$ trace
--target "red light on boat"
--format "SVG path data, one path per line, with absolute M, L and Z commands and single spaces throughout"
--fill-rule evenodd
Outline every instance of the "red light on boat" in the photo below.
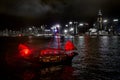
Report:
M 29 56 L 31 54 L 31 50 L 26 46 L 22 44 L 20 44 L 19 47 L 20 55 L 24 57 Z
M 23 56 L 29 56 L 31 53 L 32 52 L 28 49 L 24 49 L 20 51 L 20 54 Z
M 46 53 L 46 50 L 42 50 L 40 53 L 40 55 L 46 55 L 47 51 Z
M 74 50 L 75 48 L 74 44 L 70 41 L 67 41 L 64 47 L 66 51 Z
M 58 50 L 52 49 L 45 49 L 47 50 L 42 50 L 40 53 L 40 55 L 54 55 L 55 53 L 55 55 L 59 53 Z

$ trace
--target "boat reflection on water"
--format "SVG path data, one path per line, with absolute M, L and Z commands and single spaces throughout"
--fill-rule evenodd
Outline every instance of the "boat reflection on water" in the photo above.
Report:
M 25 71 L 21 73 L 21 76 L 19 73 L 19 75 L 22 79 L 23 80 L 39 80 L 37 79 L 42 80 L 58 80 L 58 76 L 59 78 L 59 80 L 75 80 L 75 76 L 74 78 L 73 75 L 72 75 L 74 71 L 73 67 L 68 65 L 69 66 L 65 66 L 60 65 L 56 66 L 53 66 L 41 69 L 35 69 L 37 70 L 33 69 L 35 70 L 29 69 L 31 70 L 25 70 Z

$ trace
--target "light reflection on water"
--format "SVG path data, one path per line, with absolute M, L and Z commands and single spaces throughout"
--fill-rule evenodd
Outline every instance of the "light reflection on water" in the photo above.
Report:
M 72 38 L 67 37 L 63 40 L 60 41 L 62 46 L 64 46 L 64 44 L 67 40 L 71 40 L 75 45 L 77 48 L 79 52 L 79 55 L 78 55 L 73 58 L 72 65 L 60 66 L 55 66 L 47 68 L 41 69 L 34 69 L 19 71 L 19 70 L 17 71 L 13 69 L 13 71 L 11 71 L 7 68 L 10 72 L 13 72 L 13 74 L 11 75 L 6 74 L 13 79 L 15 77 L 19 79 L 26 80 L 64 80 L 119 80 L 120 78 L 120 61 L 119 63 L 120 57 L 120 50 L 119 52 L 120 46 L 120 37 L 118 36 L 82 36 L 78 37 L 70 37 Z M 26 40 L 27 41 L 22 43 L 24 43 L 35 49 L 43 48 L 48 46 L 48 44 L 52 44 L 49 46 L 56 47 L 57 47 L 56 41 L 57 41 L 56 39 L 48 40 L 47 41 L 37 38 L 30 38 Z M 14 57 L 12 56 L 12 60 L 11 58 L 11 57 L 10 53 L 14 52 L 16 44 L 18 44 L 13 41 L 12 43 L 7 41 L 6 45 L 9 46 L 6 50 L 6 54 L 9 54 L 9 58 L 11 59 L 7 60 L 10 61 L 11 60 L 11 63 L 9 64 L 15 63 L 15 59 L 13 59 Z M 11 49 L 8 48 L 11 47 Z M 22 40 L 21 38 L 20 40 Z M 10 44 L 7 44 L 8 43 Z M 13 63 L 12 61 L 13 60 Z

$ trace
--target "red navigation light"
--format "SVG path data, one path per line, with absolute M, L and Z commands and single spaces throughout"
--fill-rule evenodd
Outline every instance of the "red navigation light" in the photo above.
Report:
M 74 50 L 75 48 L 74 44 L 70 41 L 67 41 L 64 47 L 66 51 Z
M 30 55 L 31 54 L 31 50 L 26 46 L 22 44 L 20 44 L 19 47 L 19 49 L 21 56 L 25 57 Z

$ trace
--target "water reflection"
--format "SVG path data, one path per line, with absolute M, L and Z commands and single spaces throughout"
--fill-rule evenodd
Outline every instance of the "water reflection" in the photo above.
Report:
M 120 66 L 120 64 L 118 62 L 120 59 L 120 55 L 118 54 L 119 52 L 119 47 L 117 46 L 120 46 L 119 41 L 117 36 L 110 37 L 106 36 L 102 36 L 96 37 L 97 36 L 92 37 L 88 36 L 83 37 L 85 38 L 79 38 L 79 41 L 77 41 L 77 47 L 79 48 L 80 54 L 75 58 L 73 62 L 73 66 L 75 69 L 74 73 L 72 74 L 75 75 L 78 79 L 83 80 L 94 80 L 103 79 L 107 80 L 115 78 L 116 79 L 114 80 L 119 79 L 118 75 L 119 72 L 120 74 L 120 71 L 116 71 L 119 70 L 120 70 L 120 68 L 117 67 Z M 113 73 L 114 75 L 118 77 L 114 77 Z M 77 40 L 76 38 L 75 40 Z M 115 74 L 116 72 L 117 74 Z
M 77 48 L 79 52 L 79 55 L 75 56 L 72 61 L 72 63 L 71 65 L 67 65 L 61 66 L 63 65 L 56 66 L 52 66 L 47 68 L 41 69 L 32 68 L 32 69 L 22 69 L 18 67 L 13 67 L 14 65 L 18 64 L 22 65 L 18 59 L 17 61 L 17 51 L 16 47 L 17 47 L 19 43 L 24 43 L 31 47 L 32 48 L 39 50 L 41 48 L 48 46 L 50 39 L 34 38 L 27 39 L 25 38 L 20 39 L 14 38 L 6 39 L 2 39 L 3 43 L 6 45 L 4 49 L 6 50 L 3 53 L 5 61 L 3 61 L 7 64 L 5 64 L 6 70 L 5 72 L 9 74 L 6 74 L 6 78 L 10 80 L 11 79 L 13 80 L 14 78 L 22 80 L 120 80 L 120 76 L 119 78 L 120 72 L 120 49 L 120 37 L 118 36 L 81 36 L 79 37 L 69 37 L 63 38 L 65 39 L 61 41 L 61 45 L 64 46 L 64 44 L 67 40 L 71 40 L 75 45 Z M 52 45 L 50 46 L 58 46 L 56 45 L 56 41 L 54 38 L 51 42 Z M 11 68 L 10 66 L 11 64 L 12 66 Z M 16 68 L 18 69 L 13 69 Z M 30 40 L 32 41 L 29 41 Z M 8 77 L 10 78 L 7 78 Z
M 64 66 L 60 65 L 58 66 L 54 66 L 41 69 L 33 69 L 35 70 L 31 69 L 27 69 L 23 71 L 25 72 L 17 74 L 22 80 L 75 80 L 75 77 L 72 75 L 74 70 L 73 67 L 69 66 Z

